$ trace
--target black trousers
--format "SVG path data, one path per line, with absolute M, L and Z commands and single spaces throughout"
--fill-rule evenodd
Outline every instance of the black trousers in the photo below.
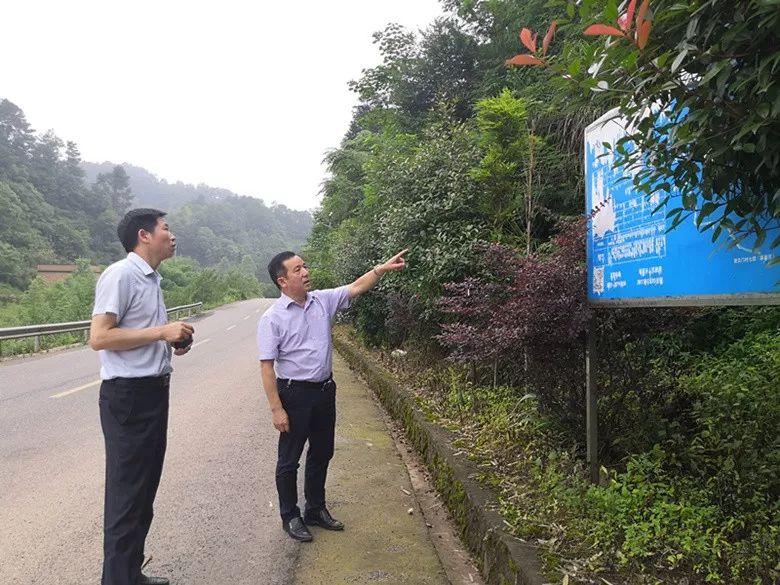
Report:
M 276 481 L 282 522 L 286 522 L 299 515 L 297 487 L 297 473 L 299 462 L 305 443 L 309 443 L 306 460 L 304 491 L 306 512 L 319 510 L 325 506 L 325 487 L 328 465 L 333 455 L 336 414 L 335 396 L 336 392 L 336 383 L 332 379 L 322 384 L 299 383 L 276 380 L 282 404 L 289 418 L 290 430 L 279 435 Z
M 157 378 L 120 378 L 103 381 L 100 390 L 99 405 L 101 424 L 105 440 L 106 464 L 104 520 L 104 555 L 102 585 L 138 585 L 144 553 L 144 545 L 153 517 L 153 505 L 161 475 L 166 448 L 169 401 L 169 376 Z

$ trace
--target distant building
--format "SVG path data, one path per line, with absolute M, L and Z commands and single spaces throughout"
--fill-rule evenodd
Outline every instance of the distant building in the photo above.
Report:
M 77 269 L 77 265 L 73 264 L 42 264 L 37 266 L 37 275 L 42 277 L 47 283 L 52 283 L 60 281 L 66 278 Z M 90 268 L 97 276 L 102 272 L 103 268 L 99 266 L 90 266 Z

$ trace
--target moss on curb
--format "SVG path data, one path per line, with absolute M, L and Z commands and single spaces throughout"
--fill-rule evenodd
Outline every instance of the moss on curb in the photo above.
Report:
M 465 542 L 473 554 L 486 581 L 491 585 L 544 585 L 537 548 L 519 541 L 504 530 L 502 518 L 496 511 L 497 497 L 471 478 L 477 471 L 464 457 L 457 457 L 452 446 L 453 435 L 427 419 L 416 406 L 413 397 L 397 383 L 391 372 L 340 331 L 334 331 L 334 346 L 351 366 L 359 372 L 390 414 L 403 424 L 407 437 L 425 461 L 437 488 L 448 507 Z

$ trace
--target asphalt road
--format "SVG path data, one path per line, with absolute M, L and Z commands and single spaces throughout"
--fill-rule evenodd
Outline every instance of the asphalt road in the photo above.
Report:
M 282 538 L 273 477 L 276 438 L 261 389 L 255 351 L 256 320 L 272 301 L 252 300 L 226 306 L 195 319 L 195 346 L 187 356 L 174 357 L 168 447 L 165 466 L 156 505 L 156 515 L 147 544 L 147 553 L 154 556 L 149 573 L 176 576 L 176 583 L 199 584 L 290 583 L 299 549 L 289 538 Z M 98 412 L 98 357 L 87 347 L 0 363 L 0 584 L 69 584 L 99 583 L 101 564 L 104 455 Z

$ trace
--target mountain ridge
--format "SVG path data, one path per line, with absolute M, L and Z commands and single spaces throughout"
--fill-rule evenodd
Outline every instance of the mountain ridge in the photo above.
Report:
M 118 163 L 107 161 L 99 163 L 87 161 L 81 161 L 81 167 L 85 175 L 85 180 L 89 183 L 93 183 L 101 173 L 109 173 L 117 166 L 122 166 L 130 179 L 130 185 L 139 207 L 154 203 L 166 208 L 165 211 L 172 211 L 191 201 L 201 199 L 218 201 L 230 197 L 243 197 L 248 195 L 236 193 L 226 188 L 216 187 L 203 183 L 195 184 L 179 181 L 171 182 L 140 166 L 126 162 Z M 263 198 L 253 197 L 267 206 L 272 207 Z

